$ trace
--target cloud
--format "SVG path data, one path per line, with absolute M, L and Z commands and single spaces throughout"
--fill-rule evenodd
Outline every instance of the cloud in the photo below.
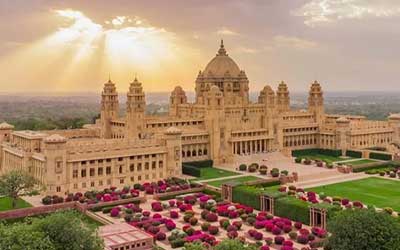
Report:
M 400 16 L 400 1 L 396 0 L 390 1 L 376 1 L 354 0 L 312 0 L 291 13 L 296 16 L 301 16 L 305 18 L 304 24 L 313 27 L 320 24 L 336 22 L 345 19 L 361 19 L 371 17 L 385 17 Z
M 278 35 L 273 38 L 274 46 L 277 47 L 289 47 L 297 49 L 308 49 L 313 48 L 317 46 L 317 43 L 312 41 L 296 37 L 292 36 L 288 36 Z
M 243 47 L 239 47 L 235 49 L 235 52 L 239 53 L 248 54 L 254 54 L 258 52 L 259 50 L 253 48 Z
M 230 29 L 225 27 L 221 27 L 216 33 L 220 35 L 233 36 L 239 35 L 240 34 Z

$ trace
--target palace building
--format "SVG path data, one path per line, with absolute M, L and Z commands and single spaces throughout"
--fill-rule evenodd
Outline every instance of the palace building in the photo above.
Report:
M 340 149 L 344 152 L 351 149 L 363 149 L 371 147 L 383 147 L 398 153 L 400 130 L 400 114 L 391 114 L 387 121 L 371 121 L 362 116 L 349 116 L 326 114 L 324 110 L 324 99 L 321 85 L 316 80 L 310 84 L 307 110 L 291 110 L 288 86 L 282 81 L 275 92 L 268 84 L 261 90 L 257 102 L 249 101 L 249 80 L 246 74 L 228 54 L 222 41 L 216 56 L 207 65 L 204 70 L 199 72 L 195 81 L 195 99 L 193 103 L 189 102 L 184 90 L 178 85 L 171 93 L 169 104 L 169 114 L 165 116 L 154 116 L 145 114 L 146 101 L 142 83 L 135 78 L 128 89 L 125 117 L 119 117 L 119 103 L 116 85 L 110 80 L 104 84 L 101 101 L 101 115 L 95 124 L 85 125 L 83 129 L 42 131 L 14 131 L 13 126 L 6 123 L 0 124 L 0 172 L 4 173 L 12 169 L 24 169 L 45 183 L 48 194 L 60 194 L 85 190 L 102 189 L 111 185 L 119 187 L 132 183 L 153 181 L 173 176 L 181 176 L 181 163 L 212 159 L 216 164 L 233 162 L 236 155 L 260 153 L 279 151 L 288 154 L 291 150 L 313 148 Z

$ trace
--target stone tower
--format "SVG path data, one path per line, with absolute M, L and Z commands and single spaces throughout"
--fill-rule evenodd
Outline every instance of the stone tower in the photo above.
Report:
M 336 149 L 342 150 L 342 154 L 345 155 L 348 148 L 348 145 L 350 145 L 350 120 L 345 117 L 341 117 L 337 119 L 336 120 Z
M 187 97 L 185 91 L 179 86 L 177 86 L 172 92 L 170 98 L 169 112 L 170 116 L 175 116 L 180 117 L 183 115 L 179 113 L 179 105 L 186 104 L 187 104 Z
M 268 85 L 263 88 L 263 89 L 260 93 L 258 100 L 258 103 L 261 103 L 265 105 L 264 109 L 263 122 L 263 127 L 268 130 L 268 134 L 269 136 L 273 136 L 274 132 L 274 128 L 273 126 L 276 114 L 275 110 L 276 108 L 276 100 L 275 94 L 271 87 Z
M 0 152 L 2 152 L 2 147 L 3 149 L 2 143 L 5 142 L 9 142 L 11 137 L 11 133 L 13 132 L 14 128 L 14 126 L 4 122 L 0 124 Z M 0 153 L 0 175 L 4 169 L 3 162 L 2 153 Z
M 111 121 L 114 119 L 118 118 L 119 108 L 118 94 L 116 90 L 115 84 L 109 79 L 107 83 L 104 84 L 103 93 L 102 91 L 101 110 L 101 114 L 100 118 L 101 122 L 101 137 L 104 138 L 108 139 L 112 137 L 111 132 Z
M 126 133 L 125 138 L 129 139 L 136 138 L 140 138 L 141 133 L 144 129 L 144 124 L 145 108 L 146 104 L 145 99 L 145 94 L 143 90 L 142 84 L 138 81 L 136 76 L 134 80 L 130 85 L 129 90 L 127 94 L 126 113 Z
M 229 157 L 228 153 L 227 138 L 228 138 L 226 128 L 224 125 L 225 123 L 224 98 L 222 91 L 215 85 L 210 88 L 210 91 L 205 93 L 206 113 L 205 119 L 207 128 L 210 133 L 211 158 L 215 160 L 217 163 L 225 161 L 222 159 L 224 156 L 226 161 Z
M 278 89 L 276 93 L 277 96 L 276 99 L 277 110 L 279 113 L 289 111 L 290 109 L 290 100 L 288 88 L 285 82 L 284 81 L 280 81 L 282 82 L 278 85 Z
M 50 194 L 61 193 L 59 192 L 65 193 L 69 191 L 67 187 L 68 179 L 69 178 L 67 170 L 67 151 L 66 146 L 67 140 L 65 137 L 55 134 L 44 139 L 44 155 L 46 155 L 46 170 L 45 172 L 46 176 L 45 181 L 46 179 L 47 192 Z
M 181 155 L 182 149 L 182 132 L 181 130 L 176 128 L 177 127 L 171 127 L 166 130 L 164 134 L 165 136 L 165 142 L 167 149 L 167 158 L 168 156 L 167 162 L 168 164 L 166 169 L 167 173 L 167 176 L 181 176 L 182 174 L 182 167 L 181 169 L 182 161 Z
M 323 122 L 324 118 L 324 102 L 322 89 L 320 84 L 316 81 L 314 81 L 311 85 L 309 92 L 308 103 L 308 110 L 312 113 L 313 113 L 315 121 L 316 122 L 321 126 Z

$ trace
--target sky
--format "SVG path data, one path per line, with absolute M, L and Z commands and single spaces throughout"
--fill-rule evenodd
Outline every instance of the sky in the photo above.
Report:
M 400 1 L 396 0 L 199 0 L 154 0 L 150 1 L 132 0 L 73 0 L 67 1 L 33 0 L 0 0 L 0 67 L 1 71 L 0 92 L 99 92 L 109 77 L 116 83 L 118 92 L 125 92 L 135 76 L 141 81 L 146 92 L 171 91 L 175 85 L 180 85 L 187 91 L 193 91 L 196 76 L 216 54 L 222 38 L 227 52 L 248 75 L 251 91 L 258 91 L 268 84 L 276 88 L 279 81 L 284 80 L 288 85 L 290 91 L 307 91 L 311 82 L 318 79 L 325 91 L 399 91 L 400 25 Z

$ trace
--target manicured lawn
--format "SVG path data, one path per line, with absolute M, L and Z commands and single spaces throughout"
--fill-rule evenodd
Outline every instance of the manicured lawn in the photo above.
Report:
M 220 169 L 216 168 L 211 168 L 211 167 L 209 168 L 201 168 L 201 177 L 195 179 L 196 181 L 203 180 L 213 179 L 218 178 L 231 176 L 240 175 L 239 173 L 234 172 Z
M 1 197 L 0 200 L 0 211 L 3 211 L 12 210 L 12 200 L 8 197 Z M 16 208 L 22 208 L 31 207 L 31 204 L 21 199 L 18 199 Z
M 327 155 L 319 154 L 314 154 L 312 155 L 306 155 L 300 157 L 303 158 L 307 158 L 313 160 L 321 160 L 330 163 L 347 160 L 354 159 L 350 157 L 336 157 Z
M 216 187 L 221 187 L 222 184 L 229 182 L 244 183 L 244 182 L 260 180 L 261 179 L 254 176 L 243 176 L 241 177 L 233 178 L 229 179 L 219 180 L 209 182 L 205 182 L 209 185 Z
M 343 163 L 349 164 L 354 166 L 366 164 L 377 162 L 377 161 L 369 159 L 363 159 L 359 160 L 346 162 Z
M 396 211 L 400 211 L 400 181 L 385 179 L 375 177 L 371 177 L 365 179 L 345 182 L 323 186 L 308 189 L 318 193 L 323 192 L 329 196 L 339 196 L 343 198 L 347 198 L 353 201 L 357 200 L 362 202 L 368 205 L 374 205 L 379 208 L 390 207 Z

